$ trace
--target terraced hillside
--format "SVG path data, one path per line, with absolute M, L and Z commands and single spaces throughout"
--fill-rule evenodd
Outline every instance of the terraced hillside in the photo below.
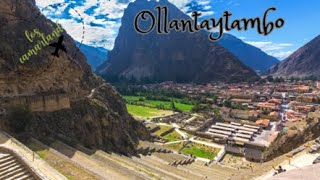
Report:
M 169 164 L 176 160 L 185 160 L 191 158 L 188 156 L 171 153 L 163 153 L 155 152 L 146 156 L 142 155 L 129 157 L 112 153 L 108 153 L 101 150 L 90 150 L 80 145 L 76 145 L 72 147 L 59 141 L 56 141 L 50 144 L 50 152 L 56 152 L 69 159 L 72 163 L 76 164 L 80 168 L 100 178 L 107 179 L 208 179 L 230 179 L 232 175 L 236 174 L 236 170 L 216 165 L 213 165 L 209 167 L 203 165 L 203 161 L 197 161 L 187 165 L 171 166 Z M 149 150 L 156 148 L 157 145 L 153 145 Z

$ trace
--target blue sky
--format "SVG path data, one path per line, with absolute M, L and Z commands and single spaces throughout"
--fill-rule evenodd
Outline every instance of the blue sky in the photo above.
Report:
M 276 29 L 269 36 L 264 36 L 257 34 L 256 30 L 243 31 L 239 32 L 237 30 L 229 32 L 244 41 L 261 49 L 267 53 L 281 59 L 283 59 L 288 56 L 294 51 L 318 35 L 320 28 L 320 0 L 314 0 L 303 1 L 299 0 L 169 0 L 184 12 L 188 14 L 194 10 L 201 11 L 206 19 L 213 18 L 219 18 L 225 10 L 233 14 L 232 18 L 247 18 L 262 17 L 265 10 L 271 7 L 276 7 L 278 11 L 270 13 L 269 19 L 274 20 L 280 17 L 286 20 L 286 25 L 281 29 Z M 55 3 L 66 3 L 66 5 L 46 8 L 43 12 L 47 17 L 55 21 L 58 20 L 72 37 L 77 41 L 81 41 L 82 33 L 82 28 L 81 17 L 84 20 L 86 32 L 83 43 L 92 46 L 105 48 L 111 50 L 121 24 L 121 18 L 126 7 L 131 0 L 50 0 L 36 0 L 37 6 L 41 9 Z M 80 17 L 75 11 L 80 12 Z

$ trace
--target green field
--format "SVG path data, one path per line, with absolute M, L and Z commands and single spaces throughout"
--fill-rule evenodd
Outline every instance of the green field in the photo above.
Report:
M 175 131 L 174 131 L 170 133 L 169 134 L 162 137 L 164 139 L 170 142 L 174 141 L 178 141 L 183 139 L 181 135 Z
M 191 143 L 186 146 L 186 147 L 182 149 L 181 153 L 186 154 L 194 155 L 194 156 L 202 158 L 210 159 L 210 160 L 214 159 L 217 154 L 219 150 L 217 149 L 205 147 L 202 146 L 194 143 Z
M 145 100 L 147 99 L 143 96 L 124 96 L 125 99 L 127 103 L 132 104 L 134 101 L 134 103 L 138 103 L 139 105 L 154 108 L 156 108 L 162 105 L 164 108 L 165 109 L 170 110 L 171 102 L 167 101 L 149 100 Z M 192 110 L 193 106 L 194 105 L 189 104 L 185 104 L 178 102 L 181 100 L 174 98 L 175 106 L 178 110 L 180 110 L 184 112 L 189 112 Z M 142 99 L 144 100 L 142 101 L 138 101 Z
M 172 111 L 165 110 L 161 110 L 154 108 L 147 107 L 141 106 L 139 106 L 127 104 L 127 108 L 129 113 L 134 116 L 136 117 L 143 118 L 150 118 L 159 116 L 163 116 L 172 114 Z
M 154 134 L 170 142 L 175 141 L 177 141 L 182 140 L 182 136 L 178 133 L 175 131 L 172 132 L 164 136 L 159 136 L 163 133 L 167 131 L 168 131 L 174 127 L 170 126 L 166 126 L 160 125 L 159 128 L 160 126 L 160 130 L 156 131 Z

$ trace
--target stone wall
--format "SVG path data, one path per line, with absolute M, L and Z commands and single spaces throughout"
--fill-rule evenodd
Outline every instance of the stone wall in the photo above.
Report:
M 63 109 L 69 109 L 70 107 L 70 102 L 69 97 L 65 94 L 53 94 L 49 95 L 36 95 L 28 96 L 8 97 L 0 97 L 0 101 L 3 107 L 7 107 L 21 105 L 25 105 L 29 106 L 32 112 L 41 112 L 45 111 L 46 112 L 51 112 Z
M 240 156 L 244 156 L 246 160 L 259 162 L 260 161 L 263 159 L 263 151 L 257 148 L 244 147 L 238 146 L 226 145 L 225 148 L 226 152 L 230 153 L 231 154 L 239 155 Z

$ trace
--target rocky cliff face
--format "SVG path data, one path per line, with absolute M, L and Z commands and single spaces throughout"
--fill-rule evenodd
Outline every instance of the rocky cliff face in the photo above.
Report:
M 320 78 L 320 44 L 320 36 L 318 36 L 304 46 L 299 49 L 286 59 L 280 63 L 271 68 L 268 72 L 269 75 L 277 76 L 292 77 L 303 77 L 314 76 L 318 78 Z
M 1 1 L 0 16 L 0 100 L 5 97 L 6 103 L 10 103 L 10 97 L 31 96 L 59 93 L 63 92 L 69 97 L 71 104 L 71 108 L 52 112 L 39 112 L 35 113 L 35 123 L 30 125 L 29 129 L 34 136 L 51 135 L 53 136 L 62 135 L 87 146 L 123 153 L 132 153 L 136 144 L 139 139 L 148 139 L 149 136 L 146 129 L 129 115 L 126 109 L 124 101 L 118 93 L 108 84 L 93 74 L 90 68 L 86 63 L 86 59 L 76 46 L 73 39 L 64 31 L 64 43 L 67 49 L 67 53 L 60 51 L 58 57 L 52 56 L 53 48 L 48 46 L 44 47 L 23 64 L 19 63 L 19 58 L 29 50 L 34 47 L 37 41 L 32 43 L 28 41 L 25 35 L 25 31 L 31 31 L 37 28 L 46 35 L 52 33 L 53 29 L 57 28 L 55 24 L 41 15 L 33 0 L 22 0 L 20 1 L 10 0 Z M 56 43 L 58 38 L 54 39 Z
M 287 132 L 284 134 L 280 134 L 276 140 L 266 149 L 264 153 L 266 160 L 272 160 L 272 159 L 289 152 L 297 148 L 305 143 L 314 139 L 320 136 L 320 130 L 319 132 L 320 122 L 320 111 L 316 111 L 316 112 L 309 113 L 308 118 L 299 122 L 296 122 L 289 127 L 291 128 L 287 128 Z
M 247 81 L 259 79 L 257 75 L 224 48 L 208 39 L 206 32 L 195 33 L 171 31 L 170 34 L 159 34 L 155 31 L 158 27 L 156 25 L 154 31 L 143 35 L 136 32 L 133 25 L 135 17 L 141 10 L 151 10 L 156 16 L 155 6 L 167 6 L 169 13 L 169 20 L 176 19 L 191 19 L 186 15 L 173 5 L 166 0 L 162 0 L 158 2 L 154 0 L 149 1 L 145 0 L 138 0 L 129 4 L 124 14 L 121 27 L 113 49 L 109 54 L 107 62 L 98 68 L 99 73 L 110 79 L 122 77 L 129 79 L 156 81 L 196 82 L 225 81 Z

